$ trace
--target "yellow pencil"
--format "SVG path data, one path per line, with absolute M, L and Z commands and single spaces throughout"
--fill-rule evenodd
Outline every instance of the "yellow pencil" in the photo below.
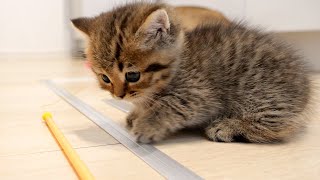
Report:
M 46 123 L 48 127 L 59 144 L 64 153 L 72 166 L 80 179 L 83 180 L 94 180 L 93 176 L 87 167 L 84 163 L 79 157 L 77 153 L 75 151 L 61 132 L 55 124 L 52 118 L 52 117 L 51 113 L 47 112 L 42 115 L 42 118 Z

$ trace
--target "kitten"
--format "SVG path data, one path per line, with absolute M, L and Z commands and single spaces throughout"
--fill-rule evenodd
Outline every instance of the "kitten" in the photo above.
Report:
M 310 98 L 310 84 L 308 74 L 300 57 L 289 47 L 270 35 L 234 22 L 227 25 L 223 23 L 215 23 L 198 27 L 191 32 L 183 32 L 171 7 L 165 4 L 140 2 L 125 5 L 93 18 L 80 18 L 72 20 L 73 24 L 88 36 L 89 41 L 87 55 L 101 87 L 111 93 L 115 98 L 128 100 L 135 104 L 135 108 L 127 118 L 128 126 L 139 142 L 147 143 L 159 141 L 171 134 L 181 129 L 195 126 L 203 128 L 208 138 L 213 141 L 226 142 L 241 141 L 262 143 L 283 141 L 300 131 L 307 121 L 300 118 L 306 108 Z

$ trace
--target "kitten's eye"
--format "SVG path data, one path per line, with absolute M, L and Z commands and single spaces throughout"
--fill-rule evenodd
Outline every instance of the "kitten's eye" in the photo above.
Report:
M 110 79 L 108 78 L 109 77 L 103 74 L 102 76 L 102 80 L 106 83 L 110 83 Z
M 126 80 L 129 82 L 137 82 L 140 78 L 140 72 L 127 72 L 125 76 Z

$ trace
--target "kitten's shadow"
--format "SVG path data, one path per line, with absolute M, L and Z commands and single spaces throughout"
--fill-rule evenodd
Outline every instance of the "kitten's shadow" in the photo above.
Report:
M 72 133 L 73 133 L 81 139 L 81 140 L 89 142 L 92 144 L 99 145 L 105 145 L 118 144 L 120 143 L 107 132 L 103 130 L 97 132 L 97 128 L 92 126 L 84 129 L 73 130 Z M 186 129 L 180 131 L 164 140 L 153 144 L 159 146 L 173 144 L 178 144 L 182 143 L 186 144 L 208 139 L 204 136 L 203 130 L 199 129 Z M 121 127 L 124 128 L 126 127 Z
M 160 146 L 174 144 L 181 144 L 179 143 L 187 144 L 196 142 L 200 142 L 207 139 L 204 134 L 203 130 L 201 129 L 193 128 L 195 129 L 185 129 L 178 132 L 164 140 L 160 142 L 155 143 L 155 145 Z
M 205 135 L 203 129 L 184 129 L 169 137 L 162 141 L 151 144 L 151 145 L 160 146 L 176 145 L 181 144 L 187 145 L 189 144 L 193 144 L 195 145 L 204 141 L 210 141 Z M 106 145 L 110 145 L 121 144 L 107 132 L 102 129 L 98 131 L 97 132 L 97 127 L 92 126 L 84 129 L 73 130 L 72 133 L 73 133 L 82 140 L 90 143 L 90 145 L 95 146 Z M 240 144 L 248 146 L 277 146 L 286 145 L 288 142 L 261 143 L 250 143 L 238 142 L 228 143 L 231 144 Z M 223 142 L 212 142 L 212 145 L 217 145 L 221 143 L 224 144 Z M 302 141 L 300 140 L 304 138 L 298 138 L 294 140 L 297 141 Z M 126 127 L 121 127 L 124 128 Z M 293 141 L 288 141 L 291 142 Z
M 73 130 L 72 133 L 73 133 L 82 140 L 94 145 L 108 145 L 119 144 L 119 142 L 110 135 L 110 134 L 103 130 L 102 129 L 97 131 L 97 127 L 92 126 L 82 129 Z

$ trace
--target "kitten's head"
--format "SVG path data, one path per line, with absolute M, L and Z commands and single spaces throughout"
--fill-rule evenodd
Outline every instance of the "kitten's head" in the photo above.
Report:
M 169 6 L 162 4 L 140 3 L 135 3 L 123 6 L 93 18 L 80 18 L 72 20 L 73 25 L 84 33 L 88 38 L 88 46 L 86 51 L 87 57 L 92 67 L 93 72 L 95 73 L 102 88 L 109 91 L 115 97 L 128 100 L 135 100 L 162 90 L 172 78 L 179 60 L 178 58 L 183 41 L 183 34 Z

